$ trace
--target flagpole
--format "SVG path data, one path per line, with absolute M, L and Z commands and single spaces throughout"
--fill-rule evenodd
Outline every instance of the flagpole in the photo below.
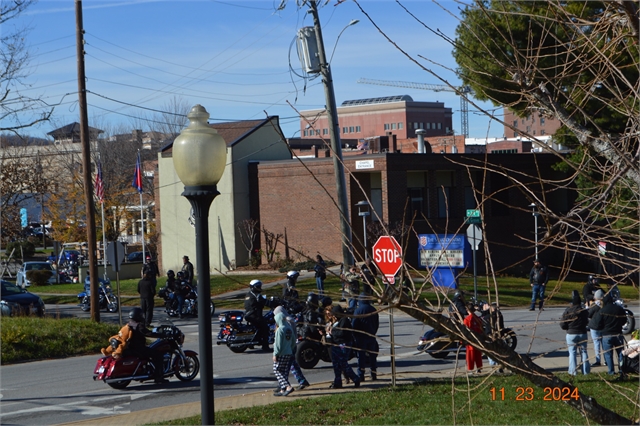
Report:
M 143 261 L 144 263 L 146 258 L 145 251 L 145 240 L 144 223 L 144 219 L 143 202 L 142 193 L 139 193 L 140 199 L 141 219 L 141 226 L 142 246 L 142 255 Z
M 106 257 L 107 251 L 106 239 L 105 224 L 104 207 L 104 203 L 102 200 L 101 205 L 102 226 L 103 238 L 103 258 L 104 272 L 103 270 L 104 279 L 107 280 L 107 255 Z
M 139 192 L 140 200 L 141 226 L 142 247 L 142 251 L 143 263 L 146 259 L 145 239 L 144 224 L 144 219 L 143 200 L 142 196 L 143 188 L 143 182 L 142 177 L 143 173 L 142 169 L 142 165 L 140 157 L 140 149 L 137 153 L 136 166 L 132 186 Z

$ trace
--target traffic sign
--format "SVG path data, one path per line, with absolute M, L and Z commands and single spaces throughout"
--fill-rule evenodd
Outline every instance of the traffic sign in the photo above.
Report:
M 469 244 L 473 247 L 473 250 L 478 250 L 479 245 L 482 240 L 482 233 L 479 227 L 471 223 L 467 229 L 466 233 L 467 235 Z
M 395 280 L 395 275 L 400 269 L 402 265 L 402 248 L 393 236 L 381 236 L 374 245 L 372 251 L 373 255 L 373 259 L 381 273 L 385 276 L 390 284 L 394 284 Z
M 479 209 L 470 209 L 466 210 L 466 217 L 470 218 L 473 217 L 481 217 L 481 214 Z

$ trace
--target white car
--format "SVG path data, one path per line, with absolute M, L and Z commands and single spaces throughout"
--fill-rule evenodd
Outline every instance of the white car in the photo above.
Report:
M 31 261 L 24 263 L 17 273 L 16 280 L 16 286 L 24 288 L 31 286 L 31 282 L 27 279 L 27 272 L 33 270 L 47 270 L 52 272 L 52 274 L 48 281 L 48 284 L 56 284 L 56 272 L 50 263 L 42 261 Z

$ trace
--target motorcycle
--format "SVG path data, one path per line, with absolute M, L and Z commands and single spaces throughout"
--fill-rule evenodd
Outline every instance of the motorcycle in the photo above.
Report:
M 247 350 L 256 347 L 261 347 L 261 343 L 258 339 L 257 335 L 258 331 L 254 325 L 243 323 L 244 315 L 244 311 L 232 311 L 226 311 L 219 314 L 220 330 L 217 337 L 217 345 L 226 344 L 233 353 L 241 353 Z M 269 344 L 273 344 L 275 335 L 275 330 L 276 326 L 272 309 L 264 315 L 269 327 L 269 335 L 268 340 Z
M 622 329 L 622 333 L 626 335 L 631 333 L 635 328 L 635 318 L 633 312 L 627 309 L 627 305 L 622 298 L 619 290 L 615 284 L 610 290 L 610 294 L 613 299 L 614 303 L 618 305 L 623 308 L 625 312 L 626 320 L 627 320 Z
M 113 313 L 118 311 L 119 303 L 118 297 L 113 294 L 111 288 L 109 279 L 99 279 L 98 296 L 99 294 L 98 305 L 99 309 L 105 309 L 109 312 Z M 90 295 L 91 293 L 89 277 L 86 278 L 84 286 L 84 292 L 79 293 L 77 297 L 80 301 L 79 305 L 84 312 L 89 311 L 91 307 Z
M 185 336 L 178 328 L 172 325 L 162 325 L 152 330 L 163 335 L 155 341 L 148 347 L 163 353 L 163 378 L 169 378 L 174 375 L 181 381 L 191 381 L 198 375 L 200 366 L 197 352 L 182 349 Z M 103 381 L 113 388 L 118 389 L 124 389 L 133 381 L 151 381 L 155 380 L 154 365 L 150 360 L 126 354 L 125 348 L 125 356 L 117 359 L 109 355 L 99 359 L 94 369 L 93 379 Z
M 198 316 L 198 311 L 197 292 L 196 288 L 191 286 L 186 283 L 183 283 L 183 290 L 185 294 L 185 298 L 182 309 L 182 315 L 190 314 L 194 316 Z M 178 300 L 174 292 L 164 286 L 157 294 L 165 301 L 165 312 L 172 317 L 178 316 L 181 314 L 178 310 Z M 210 303 L 211 316 L 213 316 L 215 311 L 215 306 L 212 300 Z

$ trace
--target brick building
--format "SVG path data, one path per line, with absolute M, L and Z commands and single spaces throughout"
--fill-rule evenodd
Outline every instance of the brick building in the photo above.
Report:
M 504 108 L 504 122 L 512 126 L 518 130 L 515 130 L 508 126 L 504 126 L 504 134 L 505 138 L 515 138 L 525 136 L 551 136 L 561 127 L 562 123 L 554 117 L 545 117 L 537 113 L 533 113 L 523 118 L 516 116 L 513 111 L 507 108 Z
M 534 177 L 539 170 L 549 178 L 558 176 L 551 166 L 559 160 L 552 154 L 509 154 L 490 156 L 479 154 L 412 154 L 384 153 L 343 158 L 348 175 L 347 182 L 353 238 L 357 261 L 363 260 L 362 221 L 354 204 L 368 198 L 373 208 L 370 220 L 383 222 L 394 227 L 404 219 L 409 223 L 415 217 L 414 228 L 417 233 L 464 233 L 465 210 L 477 208 L 476 199 L 488 198 L 482 205 L 489 246 L 501 253 L 492 260 L 498 269 L 523 261 L 533 254 L 533 223 L 529 206 L 531 202 L 501 173 L 485 172 L 484 168 L 510 170 L 519 175 L 519 180 L 528 184 L 531 191 L 540 193 L 539 181 Z M 252 217 L 259 218 L 261 226 L 275 233 L 286 233 L 288 246 L 311 257 L 319 253 L 326 259 L 340 262 L 342 254 L 338 211 L 336 205 L 336 188 L 333 165 L 331 158 L 310 158 L 305 160 L 256 162 L 249 165 Z M 547 194 L 548 206 L 558 212 L 568 211 L 572 201 L 572 194 L 567 190 Z M 417 238 L 411 231 L 406 249 L 406 262 L 417 265 Z M 371 247 L 375 236 L 370 234 L 366 246 Z M 484 264 L 479 256 L 478 266 Z M 533 177 L 525 177 L 528 170 Z
M 439 136 L 449 134 L 452 130 L 452 110 L 440 102 L 416 102 L 409 95 L 395 96 L 345 101 L 337 109 L 338 119 L 341 138 L 359 139 L 380 136 L 392 132 L 399 139 L 416 138 L 415 130 L 422 128 L 426 130 L 426 136 Z M 326 110 L 322 109 L 301 111 L 300 130 L 301 138 L 329 138 L 329 131 Z

